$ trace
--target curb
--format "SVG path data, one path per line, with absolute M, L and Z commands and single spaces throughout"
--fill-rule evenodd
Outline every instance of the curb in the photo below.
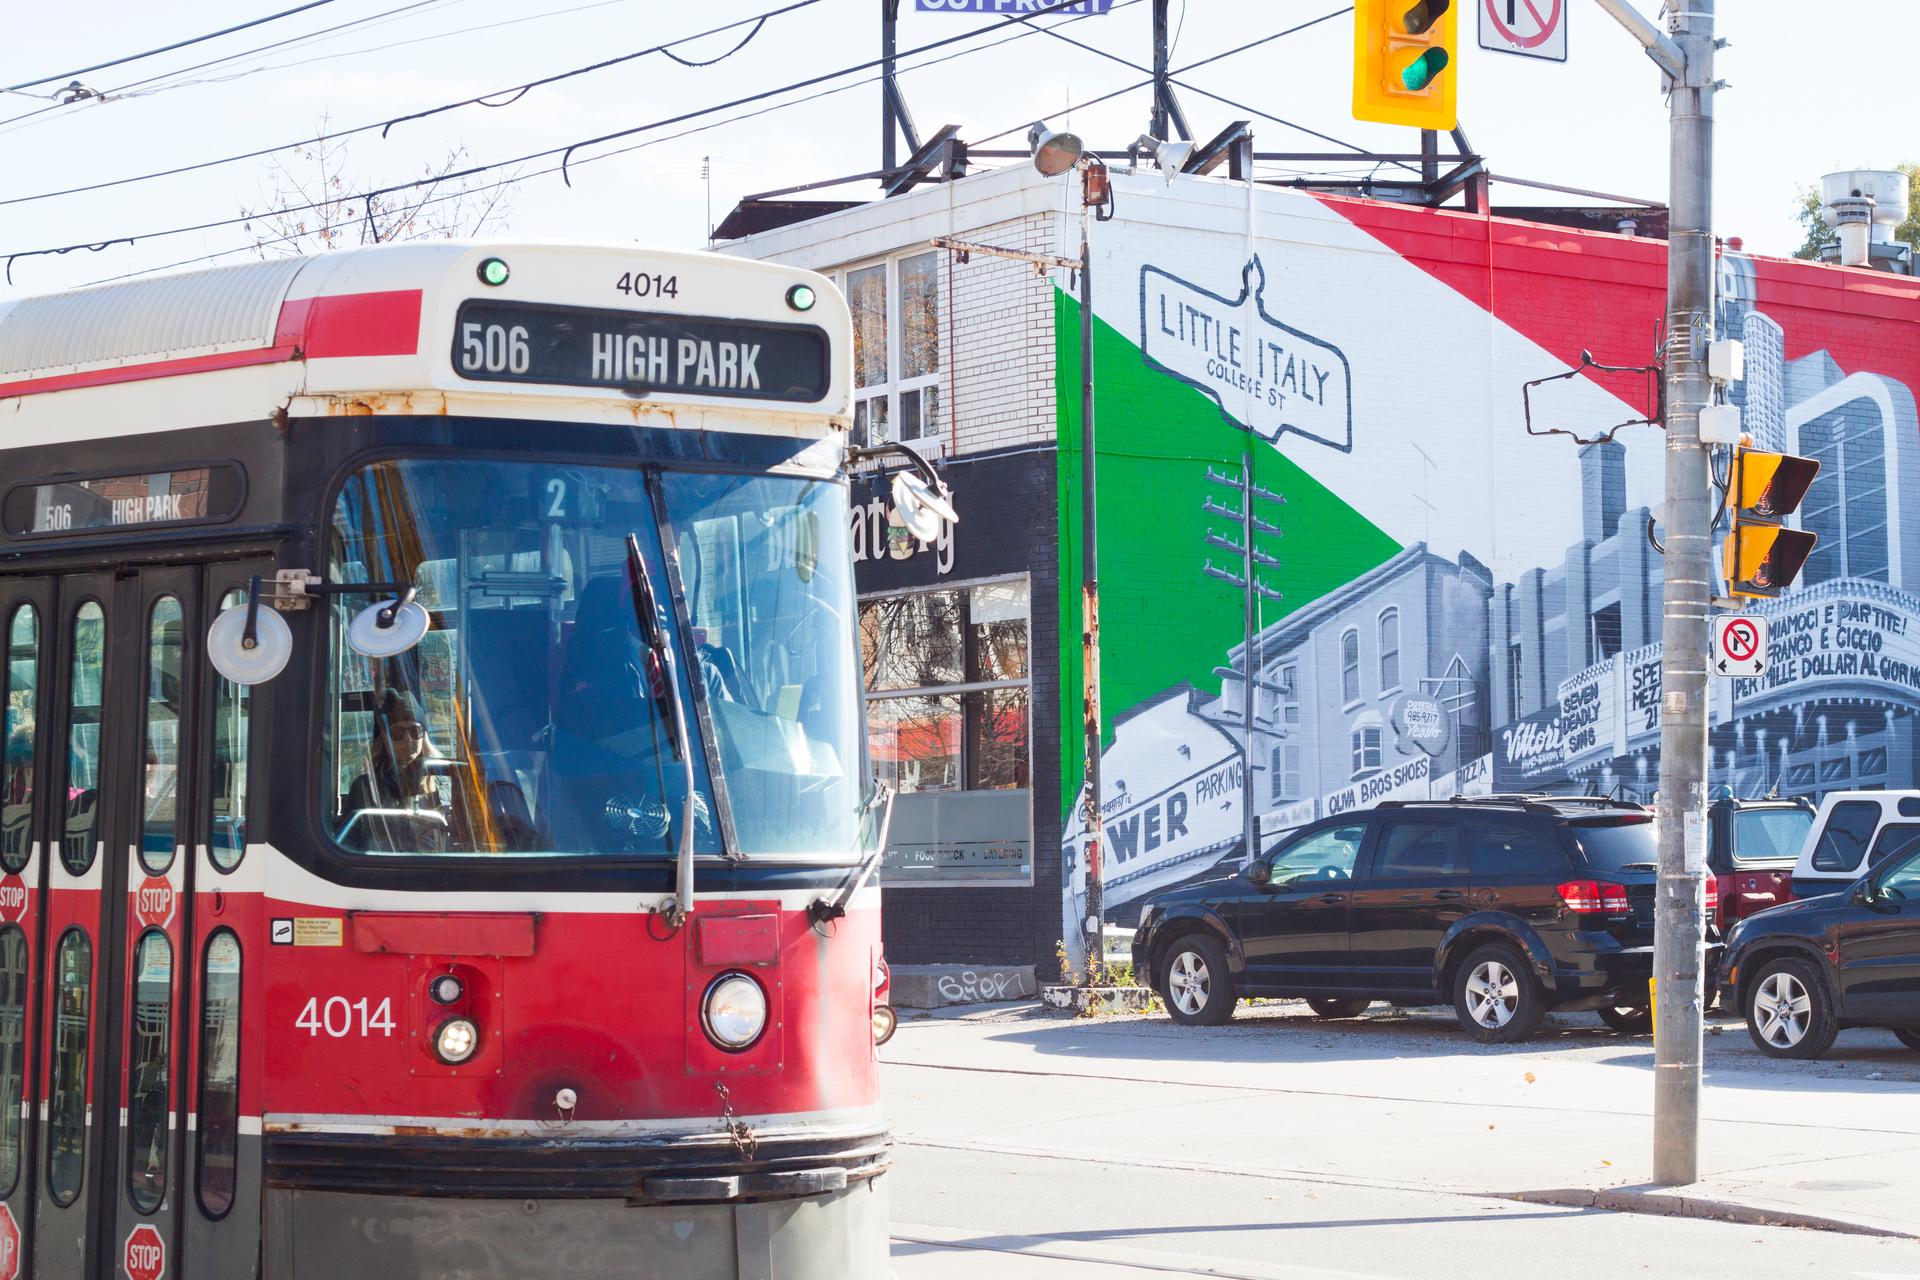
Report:
M 1090 1014 L 1146 1011 L 1155 994 L 1148 988 L 1133 986 L 1079 987 L 1075 986 L 1047 985 L 1040 988 L 1040 999 L 1049 1007 L 1082 1015 Z
M 1774 1209 L 1738 1201 L 1627 1187 L 1599 1189 L 1563 1188 L 1485 1194 L 1518 1202 L 1643 1214 L 1714 1220 L 1754 1226 L 1782 1226 L 1846 1234 L 1897 1239 L 1920 1239 L 1920 1234 L 1874 1225 L 1856 1220 L 1783 1209 Z

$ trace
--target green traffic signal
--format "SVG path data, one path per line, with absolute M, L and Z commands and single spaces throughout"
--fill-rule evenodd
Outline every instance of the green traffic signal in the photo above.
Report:
M 1409 92 L 1418 92 L 1428 87 L 1448 65 L 1448 57 L 1443 49 L 1433 48 L 1425 51 L 1411 62 L 1401 73 L 1401 80 Z
M 1406 10 L 1402 18 L 1402 25 L 1405 32 L 1414 35 L 1424 34 L 1450 7 L 1450 0 L 1419 0 L 1413 6 Z

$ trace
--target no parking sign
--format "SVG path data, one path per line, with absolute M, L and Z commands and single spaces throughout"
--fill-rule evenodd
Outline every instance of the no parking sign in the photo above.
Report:
M 1559 61 L 1567 60 L 1567 0 L 1479 0 L 1479 46 L 1485 49 L 1528 57 Z
M 1767 618 L 1758 615 L 1732 614 L 1715 617 L 1712 627 L 1713 651 L 1713 672 L 1728 677 L 1758 677 L 1766 668 L 1768 640 Z

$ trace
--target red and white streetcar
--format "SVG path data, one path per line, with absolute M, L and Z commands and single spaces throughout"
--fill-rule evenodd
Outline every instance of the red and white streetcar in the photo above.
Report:
M 850 325 L 844 300 L 818 275 L 723 257 L 605 247 L 437 243 L 275 261 L 0 303 L 0 629 L 6 637 L 0 980 L 0 1278 L 748 1278 L 859 1280 L 886 1275 L 888 1132 L 878 1104 L 873 1035 L 881 940 L 874 870 L 889 808 L 865 768 L 848 524 Z M 895 489 L 910 525 L 951 514 L 924 463 Z

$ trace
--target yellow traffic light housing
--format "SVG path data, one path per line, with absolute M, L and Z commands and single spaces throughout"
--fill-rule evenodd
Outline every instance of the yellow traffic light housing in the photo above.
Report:
M 1734 525 L 1723 545 L 1723 565 L 1732 595 L 1754 598 L 1774 598 L 1793 582 L 1818 539 L 1814 533 L 1784 527 L 1783 521 L 1797 509 L 1818 472 L 1820 464 L 1809 458 L 1736 448 L 1726 502 Z
M 1356 0 L 1353 84 L 1353 114 L 1355 119 L 1435 130 L 1452 130 L 1457 124 L 1456 75 L 1450 70 L 1458 60 L 1458 15 L 1455 0 Z

